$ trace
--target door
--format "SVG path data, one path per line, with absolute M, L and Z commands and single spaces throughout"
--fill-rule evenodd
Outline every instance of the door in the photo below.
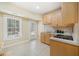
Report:
M 38 22 L 36 21 L 31 20 L 29 21 L 30 29 L 30 40 L 33 40 L 38 39 Z

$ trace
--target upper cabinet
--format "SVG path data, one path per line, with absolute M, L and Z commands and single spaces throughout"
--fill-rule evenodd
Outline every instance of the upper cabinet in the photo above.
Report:
M 64 2 L 66 3 L 61 3 L 61 7 L 59 9 L 55 10 L 54 11 L 44 15 L 43 22 L 45 24 L 47 24 L 51 26 L 58 27 L 64 27 L 72 25 L 76 23 L 77 21 L 77 11 L 78 13 L 77 9 L 77 5 L 79 5 L 75 2 L 76 3 L 70 2 L 72 3 L 68 2 L 69 3 Z
M 61 24 L 63 24 L 62 20 L 63 22 L 62 15 L 61 9 L 58 9 L 56 13 L 57 21 L 57 27 L 64 26 Z M 53 23 L 54 23 L 54 22 L 53 21 Z
M 51 20 L 51 24 L 50 25 L 54 27 L 58 26 L 57 25 L 57 12 L 53 12 L 52 15 Z
M 70 2 L 66 3 L 62 3 L 61 8 L 62 6 L 62 16 L 65 27 L 66 25 L 75 24 L 77 21 L 77 3 L 75 2 Z
M 51 24 L 52 14 L 51 13 L 49 14 L 44 15 L 43 20 L 43 24 Z

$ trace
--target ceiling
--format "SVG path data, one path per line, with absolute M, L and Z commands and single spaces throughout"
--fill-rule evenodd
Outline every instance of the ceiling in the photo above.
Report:
M 28 11 L 33 12 L 31 13 L 43 14 L 54 10 L 58 8 L 59 8 L 61 3 L 59 2 L 14 2 L 11 4 L 14 4 L 18 6 L 27 10 Z

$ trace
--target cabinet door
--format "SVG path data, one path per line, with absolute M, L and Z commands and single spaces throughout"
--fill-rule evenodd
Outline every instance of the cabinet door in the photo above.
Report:
M 53 46 L 51 47 L 50 48 L 50 52 L 51 50 L 50 55 L 53 56 L 63 56 L 64 55 L 63 52 L 63 47 L 61 46 Z
M 50 44 L 50 55 L 53 56 L 63 56 L 64 55 L 63 44 L 59 43 L 60 42 L 52 41 L 51 39 Z
M 50 25 L 51 23 L 51 17 L 52 17 L 51 13 L 44 15 L 43 21 L 43 25 L 44 24 Z
M 47 16 L 47 24 L 50 25 L 51 23 L 52 16 L 50 12 Z
M 47 33 L 43 35 L 45 36 L 44 40 L 46 40 L 44 42 L 49 45 L 49 39 L 51 35 L 52 34 Z
M 57 27 L 57 16 L 56 12 L 54 13 L 52 13 L 51 25 L 51 26 L 56 27 Z
M 57 13 L 57 26 L 60 27 L 65 26 L 63 24 L 62 13 L 60 8 Z
M 63 26 L 62 23 L 63 19 L 62 21 L 62 14 L 61 9 L 59 9 L 55 11 L 52 15 L 52 26 L 59 27 Z
M 61 42 L 55 41 L 51 40 L 53 41 L 50 41 L 50 47 L 51 45 L 50 50 L 50 55 L 53 56 L 79 56 L 79 46 L 76 46 L 68 44 Z
M 76 3 L 70 2 L 64 2 L 66 3 L 62 3 L 62 15 L 63 13 L 62 17 L 63 15 L 64 25 L 74 24 L 77 20 L 77 3 L 75 2 Z
M 44 15 L 43 20 L 43 24 L 47 24 L 47 15 Z
M 44 43 L 45 41 L 45 37 L 44 33 L 41 33 L 41 42 Z
M 41 42 L 44 43 L 48 44 L 49 45 L 50 44 L 49 39 L 51 36 L 51 34 L 43 32 L 42 34 L 41 32 Z
M 64 54 L 63 52 L 64 56 L 78 56 L 79 54 L 79 47 L 67 44 L 63 44 L 63 46 Z

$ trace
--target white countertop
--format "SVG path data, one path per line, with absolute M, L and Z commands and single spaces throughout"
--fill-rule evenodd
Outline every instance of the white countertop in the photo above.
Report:
M 66 43 L 71 44 L 77 46 L 79 46 L 79 43 L 72 41 L 63 39 L 52 37 L 49 38 L 52 40 L 53 40 Z

